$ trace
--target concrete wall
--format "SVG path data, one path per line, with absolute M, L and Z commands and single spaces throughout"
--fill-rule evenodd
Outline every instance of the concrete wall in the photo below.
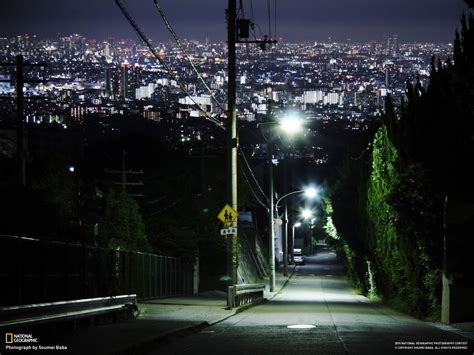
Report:
M 442 280 L 443 284 L 442 307 L 441 321 L 448 324 L 472 321 L 474 318 L 474 286 L 464 285 L 455 285 L 452 281 L 448 279 L 443 272 Z

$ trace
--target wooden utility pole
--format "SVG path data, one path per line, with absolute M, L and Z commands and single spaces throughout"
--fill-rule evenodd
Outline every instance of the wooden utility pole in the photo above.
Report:
M 236 103 L 236 43 L 251 43 L 256 44 L 264 51 L 268 44 L 277 43 L 265 36 L 263 40 L 248 40 L 251 23 L 250 19 L 237 19 L 237 0 L 228 0 L 227 19 L 228 61 L 228 113 L 227 117 L 228 139 L 228 164 L 229 168 L 228 193 L 232 208 L 236 211 L 238 210 L 237 185 L 237 151 L 238 147 L 237 126 Z M 227 244 L 228 262 L 228 271 L 231 277 L 230 279 L 231 285 L 237 285 L 237 273 L 239 262 L 238 237 L 237 233 L 228 236 Z M 274 259 L 273 262 L 273 270 L 271 270 L 271 290 L 273 291 L 275 283 Z M 271 201 L 270 212 L 270 218 L 273 219 L 273 204 Z M 237 228 L 238 219 L 235 219 L 232 227 Z
M 237 10 L 236 0 L 228 0 L 227 20 L 228 24 L 227 28 L 228 42 L 228 113 L 227 117 L 228 137 L 228 157 L 230 181 L 229 197 L 232 208 L 236 211 L 238 210 L 237 187 L 237 150 L 238 146 L 237 129 L 236 104 L 236 47 L 237 33 L 236 29 L 237 15 Z M 228 236 L 228 245 L 231 249 L 230 257 L 231 263 L 231 284 L 235 286 L 238 282 L 237 278 L 238 262 L 238 235 L 236 233 Z M 232 227 L 237 228 L 238 219 L 236 219 Z
M 128 175 L 134 175 L 136 174 L 143 175 L 143 171 L 136 171 L 126 170 L 126 152 L 124 149 L 122 152 L 122 170 L 111 170 L 105 169 L 105 172 L 111 174 L 120 174 L 121 180 L 120 182 L 114 182 L 115 185 L 121 185 L 121 189 L 122 193 L 127 193 L 127 186 L 143 186 L 144 184 L 142 181 L 138 182 L 128 182 Z M 130 196 L 135 197 L 143 197 L 143 194 L 133 194 L 129 193 Z

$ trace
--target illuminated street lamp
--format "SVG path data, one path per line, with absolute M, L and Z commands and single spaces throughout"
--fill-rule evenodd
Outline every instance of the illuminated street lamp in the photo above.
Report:
M 294 113 L 289 113 L 291 114 L 286 115 L 279 121 L 280 127 L 285 133 L 292 135 L 301 132 L 303 128 L 303 121 L 301 117 Z
M 285 198 L 291 195 L 300 193 L 304 193 L 307 198 L 309 199 L 313 199 L 319 196 L 319 189 L 318 189 L 314 187 L 309 187 L 307 188 L 302 190 L 298 190 L 288 193 L 284 195 L 276 201 L 275 206 L 276 211 L 278 212 L 278 206 L 281 201 Z
M 297 222 L 292 225 L 292 245 L 293 247 L 291 251 L 291 260 L 293 264 L 294 256 L 294 249 L 295 233 L 295 229 L 301 226 L 301 222 Z
M 268 141 L 268 148 L 269 162 L 268 166 L 269 186 L 269 258 L 269 286 L 270 292 L 274 292 L 276 284 L 275 273 L 274 226 L 273 227 L 274 219 L 274 206 L 278 207 L 278 202 L 280 202 L 282 198 L 278 200 L 276 204 L 274 204 L 273 195 L 274 195 L 273 172 L 273 166 L 272 143 L 271 139 L 264 138 Z M 267 124 L 279 124 L 283 132 L 292 135 L 302 130 L 303 122 L 301 118 L 294 114 L 289 114 L 284 117 L 278 122 L 269 122 L 259 123 L 257 127 Z M 285 273 L 286 275 L 287 261 L 287 248 L 286 246 L 285 263 Z M 285 245 L 287 246 L 288 239 L 287 232 L 285 232 Z M 291 193 L 284 196 L 285 197 L 293 193 Z M 286 227 L 286 220 L 285 222 L 285 229 Z M 296 192 L 302 192 L 303 190 Z
M 313 215 L 313 214 L 312 210 L 311 210 L 307 208 L 306 207 L 303 211 L 302 209 L 302 214 L 301 212 L 302 218 L 307 219 L 311 219 Z
M 285 198 L 291 195 L 303 193 L 308 199 L 313 199 L 319 196 L 319 189 L 311 186 L 304 189 L 291 192 L 284 195 L 276 201 L 275 206 L 275 210 L 278 216 L 278 207 L 280 202 Z M 286 232 L 284 234 L 284 242 L 283 240 L 284 248 L 284 269 L 286 274 L 288 263 L 288 233 Z M 288 222 L 287 219 L 288 219 L 287 214 L 285 209 L 285 216 L 283 221 L 283 225 L 284 231 L 287 231 L 286 227 Z M 270 257 L 274 258 L 274 249 L 269 252 L 273 255 Z M 274 277 L 275 268 L 271 268 L 271 271 Z M 294 251 L 291 251 L 292 256 Z M 273 235 L 273 230 L 272 233 Z M 293 241 L 294 243 L 294 238 Z

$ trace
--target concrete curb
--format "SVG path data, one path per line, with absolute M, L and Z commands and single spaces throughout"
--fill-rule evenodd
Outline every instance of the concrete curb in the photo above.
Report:
M 287 278 L 280 289 L 276 292 L 270 297 L 267 299 L 265 300 L 271 300 L 282 292 L 282 290 L 286 287 L 290 280 L 294 275 L 296 269 L 296 265 L 294 265 L 290 275 Z
M 115 355 L 127 355 L 142 354 L 149 351 L 153 350 L 154 347 L 160 344 L 165 344 L 170 342 L 174 339 L 188 335 L 196 333 L 211 325 L 207 322 L 202 322 L 190 326 L 186 326 L 161 334 L 155 338 L 136 344 L 124 349 L 112 353 Z
M 172 330 L 165 333 L 159 335 L 152 339 L 139 343 L 133 345 L 125 349 L 120 350 L 112 353 L 112 354 L 117 355 L 129 355 L 142 354 L 146 352 L 152 351 L 156 346 L 166 344 L 171 342 L 175 339 L 183 337 L 197 333 L 208 327 L 212 326 L 218 323 L 222 322 L 238 313 L 239 313 L 246 309 L 240 310 L 241 307 L 236 309 L 230 314 L 225 316 L 218 320 L 211 323 L 206 321 Z

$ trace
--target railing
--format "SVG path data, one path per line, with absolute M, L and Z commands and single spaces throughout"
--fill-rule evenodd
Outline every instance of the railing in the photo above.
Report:
M 237 284 L 239 285 L 228 286 L 228 294 L 227 306 L 230 308 L 238 307 L 246 304 L 250 304 L 258 302 L 263 300 L 264 296 L 265 284 Z
M 0 295 L 0 306 L 18 305 L 100 297 L 122 294 L 136 294 L 138 299 L 145 299 L 193 294 L 193 265 L 191 260 L 123 250 L 118 250 L 82 245 L 11 236 L 0 235 L 0 284 L 2 288 Z
M 136 295 L 118 295 L 120 296 L 107 297 L 56 302 L 6 307 L 0 307 L 0 329 L 31 325 L 56 321 L 76 320 L 81 318 L 92 317 L 108 313 L 112 313 L 121 311 L 129 307 L 136 309 L 137 298 Z

